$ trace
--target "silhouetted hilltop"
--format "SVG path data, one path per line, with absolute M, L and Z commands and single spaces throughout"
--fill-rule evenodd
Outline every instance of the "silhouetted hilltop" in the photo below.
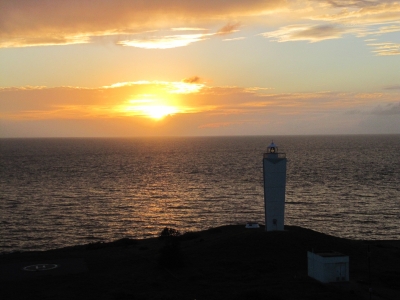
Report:
M 5 254 L 0 256 L 0 299 L 199 299 L 369 299 L 369 280 L 371 279 L 373 290 L 371 299 L 400 299 L 400 241 L 356 241 L 338 238 L 295 226 L 285 226 L 284 232 L 265 232 L 263 227 L 256 229 L 245 229 L 243 225 L 231 225 L 180 235 L 174 230 L 164 231 L 162 237 L 142 240 L 123 239 L 110 243 L 97 243 L 48 251 Z M 334 250 L 350 256 L 350 283 L 321 284 L 307 276 L 307 250 L 316 252 Z M 24 267 L 37 264 L 46 264 L 57 267 L 47 271 L 23 271 Z M 370 261 L 368 257 L 368 247 L 370 251 Z

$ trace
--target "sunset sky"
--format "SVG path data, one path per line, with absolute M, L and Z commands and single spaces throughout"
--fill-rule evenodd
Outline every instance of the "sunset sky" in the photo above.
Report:
M 340 134 L 400 134 L 400 1 L 370 0 L 215 0 L 211 1 L 165 0 L 0 0 L 0 137 L 119 137 L 142 136 L 253 135 Z

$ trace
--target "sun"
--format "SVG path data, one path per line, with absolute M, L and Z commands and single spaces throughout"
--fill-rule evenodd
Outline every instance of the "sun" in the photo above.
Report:
M 172 115 L 180 112 L 179 108 L 175 106 L 164 104 L 165 101 L 157 100 L 143 99 L 145 100 L 129 100 L 127 104 L 122 106 L 119 110 L 125 114 L 132 116 L 144 116 L 156 120 L 160 120 L 169 115 Z
M 172 115 L 178 112 L 178 110 L 176 107 L 164 105 L 150 105 L 148 106 L 144 106 L 136 107 L 144 114 L 150 118 L 158 120 L 163 118 L 168 115 Z
M 196 77 L 187 82 L 173 82 L 155 81 L 125 82 L 114 84 L 104 88 L 129 87 L 121 96 L 121 102 L 110 106 L 111 110 L 110 113 L 118 116 L 129 117 L 147 118 L 156 121 L 161 120 L 167 116 L 171 116 L 177 114 L 187 114 L 197 111 L 194 107 L 188 106 L 187 95 L 198 93 L 205 86 L 202 84 L 194 83 L 199 79 Z M 130 94 L 124 94 L 127 90 Z

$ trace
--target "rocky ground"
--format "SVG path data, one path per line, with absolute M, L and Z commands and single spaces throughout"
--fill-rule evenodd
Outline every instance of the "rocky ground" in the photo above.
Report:
M 256 229 L 245 229 L 244 224 L 214 228 L 205 231 L 189 233 L 174 237 L 175 231 L 168 232 L 165 237 L 141 240 L 124 239 L 110 243 L 98 243 L 41 252 L 30 252 L 6 254 L 0 255 L 0 299 L 98 299 L 272 299 L 400 299 L 400 241 L 356 241 L 337 238 L 299 227 L 286 226 L 284 232 L 265 232 L 263 227 Z M 334 250 L 350 256 L 350 282 L 323 284 L 307 276 L 307 250 L 317 252 Z M 25 267 L 44 263 L 49 267 L 58 267 L 45 271 L 24 269 Z

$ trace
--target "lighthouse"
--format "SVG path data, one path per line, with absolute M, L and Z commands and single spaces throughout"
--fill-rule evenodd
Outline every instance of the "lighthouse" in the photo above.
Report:
M 264 188 L 265 219 L 265 231 L 279 231 L 284 230 L 284 221 L 285 199 L 286 173 L 286 153 L 279 153 L 277 145 L 272 142 L 267 148 L 267 152 L 263 156 L 263 166 Z

